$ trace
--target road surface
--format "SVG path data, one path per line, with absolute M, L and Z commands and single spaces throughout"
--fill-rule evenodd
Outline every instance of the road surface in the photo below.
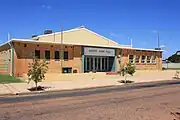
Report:
M 88 94 L 76 95 L 72 96 L 60 97 L 55 97 L 53 93 L 52 97 L 50 92 L 48 98 L 44 97 L 38 95 L 19 97 L 12 97 L 0 98 L 0 120 L 180 120 L 180 84 L 172 84 L 170 85 L 155 86 L 147 87 L 143 87 L 140 89 L 131 89 L 121 90 L 115 89 L 110 91 L 106 90 L 106 92 L 99 92 L 96 94 Z M 36 98 L 38 99 L 32 99 L 32 97 Z

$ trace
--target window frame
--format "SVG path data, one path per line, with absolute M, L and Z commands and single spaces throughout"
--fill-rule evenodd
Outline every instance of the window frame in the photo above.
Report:
M 150 64 L 151 62 L 151 56 L 147 56 L 147 58 L 146 63 Z M 148 60 L 148 58 L 149 58 L 149 59 Z
M 41 55 L 41 51 L 39 50 L 35 50 L 34 53 L 35 51 L 34 55 L 35 59 L 40 59 Z M 38 52 L 39 55 L 38 56 L 36 52 Z
M 55 50 L 54 53 L 54 59 L 55 61 L 59 61 L 60 59 L 60 51 L 59 50 Z M 58 54 L 55 53 L 58 52 Z M 58 56 L 59 57 L 56 56 L 57 54 Z
M 139 55 L 136 55 L 135 59 L 135 63 L 139 63 L 140 63 L 140 57 L 142 56 Z M 138 56 L 138 62 L 137 61 L 137 56 Z
M 69 59 L 69 55 L 68 51 L 64 51 L 63 58 L 64 60 L 68 60 Z M 65 54 L 66 53 L 68 54 Z
M 44 57 L 46 61 L 50 61 L 51 56 L 50 55 L 51 55 L 50 50 L 45 50 L 44 53 Z M 48 57 L 47 59 L 46 53 L 49 52 L 49 59 Z
M 153 55 L 152 57 L 151 55 L 151 62 L 152 64 L 156 64 L 156 60 L 157 56 Z M 153 58 L 154 58 L 154 59 L 153 60 Z
M 142 55 L 141 58 L 141 62 L 142 64 L 146 64 L 146 56 Z M 143 58 L 144 56 L 144 60 Z
M 129 62 L 130 64 L 134 64 L 134 55 L 129 55 Z M 130 59 L 132 57 L 132 59 Z M 130 56 L 132 56 L 130 57 Z

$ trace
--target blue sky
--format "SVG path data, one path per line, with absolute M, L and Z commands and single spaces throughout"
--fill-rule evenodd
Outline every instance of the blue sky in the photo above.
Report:
M 7 41 L 7 37 L 8 31 L 13 38 L 31 38 L 31 35 L 36 34 L 42 34 L 45 29 L 51 29 L 54 31 L 59 31 L 62 25 L 64 29 L 69 29 L 77 27 L 83 25 L 92 30 L 104 36 L 112 39 L 122 44 L 130 44 L 129 38 L 132 38 L 134 47 L 147 48 L 153 48 L 157 47 L 157 33 L 154 31 L 159 31 L 160 35 L 160 44 L 165 46 L 164 58 L 168 56 L 179 50 L 180 42 L 180 0 L 2 0 L 0 6 L 0 43 Z

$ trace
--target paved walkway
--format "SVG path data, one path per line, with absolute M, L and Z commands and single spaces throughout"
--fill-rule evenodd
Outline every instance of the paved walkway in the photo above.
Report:
M 107 86 L 122 85 L 119 81 L 124 79 L 124 77 L 117 75 L 106 75 L 103 73 L 93 73 L 89 74 L 71 74 L 66 75 L 54 74 L 49 74 L 46 76 L 46 80 L 38 84 L 47 88 L 44 90 L 46 91 L 64 90 L 77 89 L 85 88 L 100 87 Z M 133 76 L 128 76 L 128 78 L 126 79 L 134 81 L 135 83 L 144 82 L 158 81 L 165 80 L 172 80 L 172 75 L 173 77 L 176 71 L 137 71 L 135 75 Z M 18 83 L 4 84 L 0 84 L 0 94 L 7 94 L 26 93 L 30 93 L 30 91 L 26 89 L 34 86 L 34 84 L 32 81 L 30 84 L 24 83 Z

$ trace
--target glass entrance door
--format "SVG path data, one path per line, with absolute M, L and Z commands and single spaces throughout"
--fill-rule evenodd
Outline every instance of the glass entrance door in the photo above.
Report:
M 109 57 L 98 57 L 90 56 L 86 56 L 85 59 L 85 72 L 95 71 L 100 72 L 105 72 L 109 70 Z

